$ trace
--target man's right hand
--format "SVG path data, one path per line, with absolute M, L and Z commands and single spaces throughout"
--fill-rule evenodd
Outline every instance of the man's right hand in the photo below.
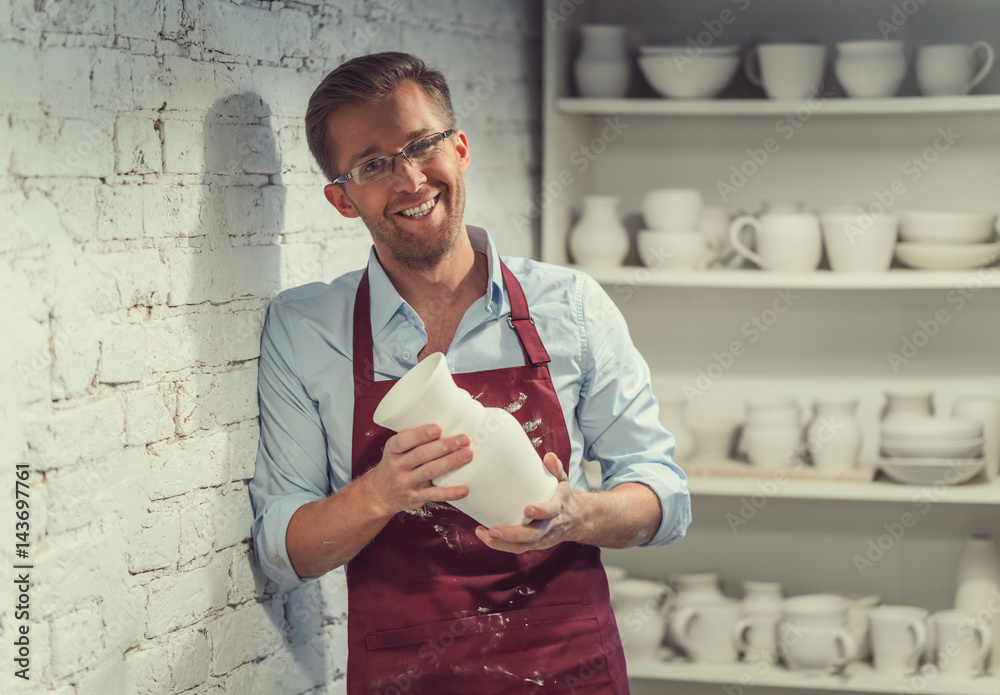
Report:
M 380 512 L 390 517 L 400 511 L 418 509 L 429 501 L 449 501 L 461 499 L 468 495 L 468 488 L 464 486 L 438 487 L 433 484 L 433 479 L 464 466 L 473 459 L 468 436 L 461 434 L 441 439 L 441 427 L 432 424 L 399 432 L 388 439 L 383 450 L 383 456 L 379 464 L 370 470 L 366 477 L 370 476 L 371 489 L 377 495 L 376 502 Z

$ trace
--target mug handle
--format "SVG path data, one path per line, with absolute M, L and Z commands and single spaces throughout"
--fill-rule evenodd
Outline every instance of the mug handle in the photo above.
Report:
M 858 651 L 856 639 L 852 635 L 846 628 L 838 631 L 835 635 L 835 640 L 839 648 L 840 654 L 840 658 L 834 659 L 831 663 L 831 670 L 837 671 L 844 667 L 850 661 L 856 657 Z
M 991 650 L 994 637 L 993 632 L 990 626 L 982 623 L 976 623 L 975 630 L 980 638 L 980 646 L 973 661 L 975 669 L 975 675 L 982 675 L 986 669 L 986 662 L 987 656 Z
M 762 79 L 760 74 L 758 46 L 752 46 L 744 58 L 744 74 L 751 83 L 759 87 L 763 87 Z
M 691 622 L 696 616 L 696 610 L 689 606 L 685 606 L 677 609 L 670 618 L 670 633 L 676 642 L 682 647 L 689 657 L 691 656 L 692 646 L 688 633 L 688 629 Z
M 759 235 L 762 226 L 760 221 L 756 218 L 750 215 L 744 215 L 736 218 L 731 225 L 729 231 L 730 242 L 736 252 L 740 255 L 754 263 L 762 269 L 766 269 L 764 259 L 759 255 L 744 245 L 739 237 L 742 230 L 748 226 L 754 229 L 755 235 Z
M 995 60 L 995 53 L 992 47 L 986 41 L 976 41 L 971 46 L 972 53 L 981 48 L 985 55 L 985 59 L 983 65 L 972 79 L 966 84 L 966 91 L 970 90 L 981 82 L 986 77 L 993 67 Z
M 736 646 L 739 653 L 746 653 L 751 648 L 746 638 L 746 633 L 753 626 L 754 622 L 751 618 L 742 618 L 736 625 L 733 633 Z
M 914 645 L 910 653 L 907 658 L 907 663 L 918 663 L 921 656 L 924 652 L 928 642 L 928 632 L 926 624 L 923 620 L 914 620 L 910 625 L 913 631 Z

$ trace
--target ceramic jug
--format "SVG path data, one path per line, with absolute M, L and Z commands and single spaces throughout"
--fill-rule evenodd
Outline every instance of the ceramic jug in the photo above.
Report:
M 992 629 L 995 634 L 1000 634 L 1000 611 L 996 610 L 1000 603 L 1000 554 L 993 536 L 976 534 L 969 537 L 960 555 L 957 569 L 955 609 L 975 612 L 992 616 Z M 995 671 L 1000 670 L 1000 648 L 995 642 L 989 662 L 991 669 Z
M 731 663 L 737 661 L 739 656 L 739 634 L 742 628 L 739 602 L 732 599 L 724 599 L 715 601 L 691 603 L 677 609 L 670 618 L 670 632 L 691 661 L 710 663 Z
M 815 416 L 806 431 L 807 446 L 811 454 L 813 463 L 817 470 L 834 473 L 838 473 L 852 470 L 856 467 L 862 443 L 861 427 L 854 414 L 858 403 L 857 399 L 824 398 L 815 400 Z
M 660 651 L 665 628 L 662 612 L 662 603 L 666 594 L 665 588 L 661 583 L 649 580 L 626 578 L 615 581 L 615 590 L 611 603 L 626 659 L 630 664 L 639 661 L 647 661 L 656 659 Z
M 434 484 L 441 486 L 468 485 L 469 496 L 449 503 L 485 526 L 522 524 L 530 522 L 522 513 L 527 505 L 550 500 L 558 481 L 548 472 L 520 424 L 511 414 L 502 408 L 487 408 L 471 397 L 469 393 L 456 385 L 449 372 L 444 354 L 438 352 L 426 357 L 398 381 L 385 396 L 374 413 L 374 423 L 397 432 L 432 423 L 441 426 L 442 438 L 465 433 L 469 437 L 473 458 L 468 464 L 434 479 Z
M 618 267 L 623 263 L 629 252 L 630 244 L 628 233 L 621 221 L 617 209 L 619 197 L 610 195 L 593 195 L 584 197 L 581 216 L 569 233 L 569 248 L 575 264 L 594 267 Z
M 626 49 L 626 39 L 625 26 L 594 24 L 581 26 L 580 32 L 582 47 L 573 67 L 577 88 L 580 96 L 588 98 L 621 98 L 626 96 L 629 84 L 630 62 Z

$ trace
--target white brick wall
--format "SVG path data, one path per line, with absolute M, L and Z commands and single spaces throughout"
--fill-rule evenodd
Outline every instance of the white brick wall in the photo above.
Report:
M 17 460 L 32 465 L 32 682 L 16 682 L 11 692 L 65 695 L 167 693 L 293 695 L 343 692 L 346 661 L 346 592 L 342 570 L 283 595 L 267 582 L 252 556 L 248 483 L 253 474 L 257 440 L 256 365 L 262 321 L 269 299 L 282 288 L 333 277 L 365 263 L 370 239 L 358 221 L 339 218 L 322 197 L 322 180 L 307 149 L 302 120 L 308 98 L 325 73 L 350 56 L 382 50 L 408 50 L 444 69 L 478 161 L 468 175 L 468 221 L 500 227 L 509 224 L 508 198 L 522 199 L 537 179 L 531 91 L 538 89 L 539 19 L 531 0 L 144 0 L 0 1 L 0 219 L 0 293 L 4 298 L 0 352 L 0 444 L 6 471 Z M 503 252 L 530 254 L 533 242 L 496 227 Z M 17 626 L 6 602 L 0 608 L 3 629 Z M 0 691 L 9 691 L 5 670 Z

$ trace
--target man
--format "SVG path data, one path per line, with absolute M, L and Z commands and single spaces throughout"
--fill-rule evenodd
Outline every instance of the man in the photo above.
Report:
M 259 379 L 261 438 L 252 492 L 256 515 L 253 534 L 260 563 L 269 576 L 288 585 L 346 565 L 349 597 L 347 690 L 352 693 L 561 692 L 627 693 L 628 685 L 598 548 L 679 541 L 691 519 L 684 475 L 672 462 L 673 438 L 659 425 L 647 367 L 630 342 L 623 318 L 596 283 L 581 273 L 524 259 L 500 259 L 486 231 L 463 224 L 465 172 L 471 161 L 467 135 L 456 127 L 444 76 L 404 53 L 384 53 L 350 60 L 327 76 L 312 96 L 305 119 L 310 148 L 330 182 L 325 197 L 344 217 L 361 217 L 373 237 L 373 250 L 366 270 L 284 292 L 271 303 L 262 338 Z M 470 462 L 469 435 L 445 437 L 434 423 L 394 434 L 373 424 L 372 413 L 390 387 L 422 358 L 443 351 L 456 382 L 488 406 L 507 408 L 531 434 L 543 466 L 560 481 L 553 497 L 525 508 L 530 524 L 486 529 L 446 503 L 468 495 L 465 486 L 435 487 L 431 480 Z M 580 462 L 583 456 L 602 464 L 603 492 L 589 492 Z

